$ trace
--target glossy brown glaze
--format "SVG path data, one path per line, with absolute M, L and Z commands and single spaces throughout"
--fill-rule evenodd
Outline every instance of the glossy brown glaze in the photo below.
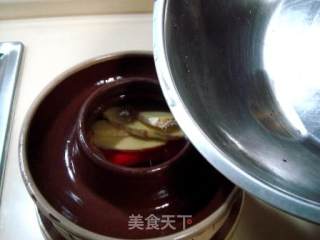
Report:
M 230 211 L 230 213 L 226 221 L 222 227 L 211 237 L 211 240 L 225 240 L 229 239 L 230 235 L 232 236 L 233 232 L 237 225 L 237 221 L 241 213 L 243 201 L 242 194 L 239 194 L 239 197 L 237 198 Z M 38 212 L 40 224 L 42 225 L 42 231 L 44 231 L 44 234 L 48 234 L 52 239 L 53 240 L 66 240 L 56 229 L 53 225 L 51 221 L 42 214 Z M 72 234 L 69 234 L 69 236 L 72 240 L 74 238 Z
M 103 235 L 121 238 L 145 238 L 165 235 L 182 230 L 182 223 L 177 223 L 177 230 L 168 228 L 162 231 L 156 230 L 143 231 L 139 230 L 128 230 L 128 217 L 132 214 L 139 214 L 146 216 L 153 214 L 160 216 L 165 214 L 176 215 L 192 215 L 193 224 L 201 221 L 217 209 L 228 197 L 234 186 L 217 172 L 190 146 L 179 161 L 174 161 L 166 171 L 160 171 L 156 174 L 130 174 L 120 177 L 117 171 L 108 171 L 90 160 L 78 144 L 77 126 L 78 118 L 81 108 L 92 92 L 110 83 L 110 79 L 117 79 L 114 81 L 123 81 L 128 78 L 133 77 L 152 79 L 156 80 L 156 76 L 152 56 L 132 54 L 125 57 L 116 58 L 90 66 L 71 75 L 55 87 L 42 101 L 32 119 L 28 133 L 26 149 L 29 168 L 36 185 L 47 200 L 55 209 L 68 219 L 82 227 Z

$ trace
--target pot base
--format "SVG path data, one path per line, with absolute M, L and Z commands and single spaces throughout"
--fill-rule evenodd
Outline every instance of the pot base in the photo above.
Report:
M 227 240 L 231 239 L 231 237 L 238 223 L 241 212 L 242 212 L 244 199 L 245 197 L 243 191 L 236 200 L 233 205 L 231 209 L 228 217 L 226 221 L 223 225 L 210 240 Z M 69 233 L 65 232 L 63 233 L 59 232 L 52 222 L 46 217 L 38 211 L 37 216 L 41 231 L 43 235 L 46 240 L 82 240 L 74 236 Z M 196 235 L 193 239 L 197 239 Z

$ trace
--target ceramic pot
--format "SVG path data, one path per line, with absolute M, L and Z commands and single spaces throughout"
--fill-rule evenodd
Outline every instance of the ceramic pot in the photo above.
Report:
M 116 91 L 125 91 L 136 99 L 158 99 L 166 107 L 157 79 L 151 53 L 132 53 L 113 54 L 86 61 L 57 77 L 42 93 L 35 101 L 26 117 L 20 138 L 20 159 L 21 171 L 25 184 L 41 215 L 50 221 L 54 227 L 66 239 L 93 239 L 97 240 L 116 239 L 139 239 L 143 238 L 162 239 L 176 239 L 189 238 L 201 234 L 209 227 L 213 235 L 227 219 L 234 202 L 242 194 L 234 185 L 213 169 L 187 141 L 179 147 L 175 155 L 158 165 L 142 168 L 131 168 L 115 165 L 103 160 L 94 147 L 88 143 L 85 129 L 90 125 L 90 116 L 94 116 L 95 111 L 103 99 L 105 105 L 114 101 Z M 172 228 L 154 229 L 129 229 L 130 216 L 147 216 L 154 215 L 160 219 L 168 215 L 173 216 L 176 225 Z M 184 220 L 192 219 L 186 225 L 179 216 L 187 216 Z

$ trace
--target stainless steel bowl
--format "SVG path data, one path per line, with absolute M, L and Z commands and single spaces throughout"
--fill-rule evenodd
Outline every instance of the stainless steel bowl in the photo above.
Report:
M 171 109 L 182 128 L 196 147 L 208 160 L 215 167 L 236 184 L 258 197 L 279 208 L 313 222 L 320 223 L 320 37 L 320 2 L 316 0 L 210 0 L 180 0 L 156 0 L 155 4 L 154 17 L 154 46 L 156 66 L 163 90 Z

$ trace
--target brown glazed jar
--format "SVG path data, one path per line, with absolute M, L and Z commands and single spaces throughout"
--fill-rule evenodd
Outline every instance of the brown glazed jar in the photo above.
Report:
M 76 66 L 55 79 L 34 102 L 27 115 L 22 129 L 19 148 L 21 172 L 26 186 L 39 211 L 39 219 L 43 232 L 54 239 L 74 239 L 97 240 L 124 239 L 198 239 L 209 239 L 222 228 L 225 236 L 230 232 L 237 221 L 242 204 L 242 192 L 209 165 L 186 139 L 179 145 L 175 155 L 154 166 L 133 168 L 117 165 L 107 161 L 90 141 L 89 128 L 92 122 L 103 109 L 120 101 L 119 96 L 126 96 L 125 101 L 161 102 L 164 108 L 167 107 L 156 76 L 153 59 L 151 53 L 131 52 L 130 53 L 112 54 L 89 60 Z M 157 216 L 170 215 L 188 215 L 192 220 L 184 229 L 182 221 L 176 223 L 176 229 L 150 230 L 129 230 L 128 225 L 129 216 L 139 214 L 145 217 L 153 214 Z

